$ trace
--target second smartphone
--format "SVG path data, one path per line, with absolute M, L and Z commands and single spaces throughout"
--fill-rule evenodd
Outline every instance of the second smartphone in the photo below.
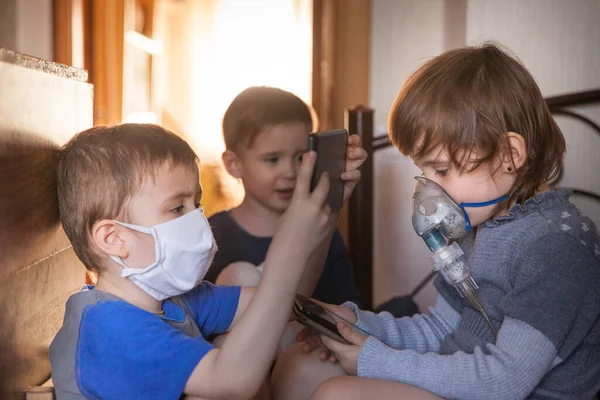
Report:
M 337 213 L 341 210 L 343 203 L 344 182 L 341 178 L 341 174 L 345 171 L 346 165 L 346 152 L 348 136 L 348 132 L 344 129 L 333 130 L 313 133 L 309 135 L 309 151 L 312 150 L 317 153 L 317 158 L 311 182 L 311 192 L 317 184 L 322 173 L 327 171 L 330 181 L 330 185 L 327 203 L 333 213 Z

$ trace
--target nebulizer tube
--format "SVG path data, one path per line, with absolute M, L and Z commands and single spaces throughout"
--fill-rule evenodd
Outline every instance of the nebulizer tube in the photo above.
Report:
M 486 321 L 495 337 L 497 332 L 481 302 L 477 292 L 478 286 L 470 274 L 470 270 L 460 246 L 455 242 L 449 245 L 439 230 L 433 230 L 424 235 L 423 238 L 433 254 L 431 258 L 433 269 L 439 273 L 447 283 L 455 288 L 461 297 L 465 298 L 479 311 Z
M 421 236 L 433 254 L 430 258 L 434 270 L 438 272 L 448 284 L 455 288 L 462 298 L 466 298 L 479 313 L 484 317 L 495 337 L 497 332 L 485 310 L 477 292 L 478 287 L 471 275 L 469 267 L 462 250 L 456 242 L 448 243 L 446 239 L 454 240 L 464 235 L 468 232 L 462 210 L 438 184 L 424 177 L 416 177 L 417 182 L 413 196 L 413 213 L 412 218 L 413 226 L 417 234 Z

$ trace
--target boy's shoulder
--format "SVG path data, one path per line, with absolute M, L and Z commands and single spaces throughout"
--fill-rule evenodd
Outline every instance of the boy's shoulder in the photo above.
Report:
M 61 358 L 74 356 L 74 352 L 81 336 L 89 333 L 88 329 L 83 329 L 83 325 L 93 325 L 96 332 L 100 330 L 103 335 L 110 336 L 112 332 L 116 336 L 120 335 L 117 331 L 145 321 L 151 314 L 108 293 L 94 289 L 89 286 L 70 296 L 66 302 L 65 313 L 63 324 L 50 346 L 50 357 L 52 362 L 59 362 Z M 127 324 L 121 323 L 127 320 Z
M 208 218 L 209 224 L 218 243 L 220 237 L 223 236 L 227 238 L 229 242 L 237 242 L 232 239 L 233 235 L 238 235 L 238 238 L 251 239 L 255 239 L 259 241 L 270 241 L 272 237 L 260 237 L 254 236 L 249 233 L 235 221 L 231 214 L 231 210 L 226 210 L 214 214 Z M 333 246 L 345 248 L 345 243 L 338 228 L 336 227 L 332 241 Z
M 67 300 L 64 322 L 50 346 L 50 357 L 53 373 L 53 380 L 57 394 L 65 396 L 70 394 L 74 398 L 120 398 L 146 398 L 152 393 L 164 393 L 158 398 L 175 398 L 180 395 L 191 372 L 206 353 L 215 347 L 204 339 L 204 333 L 197 323 L 192 313 L 198 314 L 199 306 L 206 305 L 204 329 L 218 329 L 230 323 L 239 292 L 233 288 L 220 288 L 202 283 L 185 297 L 168 299 L 163 302 L 164 315 L 160 317 L 105 292 L 89 289 L 75 293 Z M 227 309 L 222 318 L 213 317 L 219 307 Z M 218 303 L 221 298 L 232 298 L 226 303 Z M 117 393 L 118 389 L 127 391 L 127 395 Z M 165 366 L 171 366 L 169 372 L 165 373 Z
M 257 265 L 264 260 L 264 257 L 272 240 L 271 236 L 255 236 L 249 232 L 232 217 L 231 210 L 215 213 L 208 220 L 214 237 L 220 249 L 214 257 L 217 261 L 224 256 L 225 252 L 235 255 L 234 258 L 242 257 L 233 261 L 248 261 Z M 255 260 L 254 253 L 261 254 L 262 259 Z M 250 259 L 246 260 L 244 256 L 248 252 Z M 226 261 L 231 262 L 231 260 Z
M 126 320 L 134 324 L 134 320 L 141 316 L 137 311 L 142 311 L 110 294 L 96 290 L 88 286 L 70 296 L 66 304 L 64 320 L 62 326 L 50 345 L 49 351 L 53 374 L 52 378 L 57 394 L 72 393 L 81 394 L 79 383 L 75 377 L 74 372 L 78 370 L 77 362 L 80 343 L 82 338 L 88 343 L 98 339 L 90 337 L 87 341 L 88 336 L 94 336 L 94 332 L 100 333 L 106 338 L 111 337 L 110 341 L 117 337 L 121 324 L 114 320 Z M 82 329 L 84 324 L 94 329 Z
M 208 218 L 208 221 L 217 242 L 217 244 L 222 237 L 232 238 L 230 237 L 234 236 L 238 239 L 251 237 L 234 219 L 231 214 L 231 210 L 227 210 L 215 214 Z
M 213 224 L 232 223 L 234 222 L 230 214 L 230 210 L 225 210 L 227 211 L 222 211 L 214 214 L 208 218 L 208 220 L 212 227 Z
M 81 290 L 68 297 L 65 308 L 65 316 L 63 322 L 63 327 L 73 325 L 79 325 L 84 314 L 90 309 L 99 310 L 108 310 L 113 312 L 122 310 L 126 312 L 136 308 L 128 303 L 109 293 L 93 289 L 93 285 L 85 285 Z

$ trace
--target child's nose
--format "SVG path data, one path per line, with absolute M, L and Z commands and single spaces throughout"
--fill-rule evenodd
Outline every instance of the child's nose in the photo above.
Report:
M 283 177 L 286 178 L 291 179 L 295 179 L 297 174 L 297 171 L 299 167 L 296 162 L 295 163 L 293 159 L 291 162 L 285 163 L 285 165 L 283 173 Z

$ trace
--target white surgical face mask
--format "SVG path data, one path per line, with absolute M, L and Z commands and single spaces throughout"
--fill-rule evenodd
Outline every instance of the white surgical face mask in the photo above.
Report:
M 146 227 L 115 221 L 118 224 L 143 233 L 150 234 L 154 238 L 156 261 L 145 268 L 129 268 L 120 257 L 110 256 L 113 260 L 124 267 L 121 276 L 127 277 L 139 287 L 158 301 L 187 292 L 201 282 L 210 266 L 217 248 L 211 229 L 201 209 L 197 209 L 173 220 L 150 227 Z

